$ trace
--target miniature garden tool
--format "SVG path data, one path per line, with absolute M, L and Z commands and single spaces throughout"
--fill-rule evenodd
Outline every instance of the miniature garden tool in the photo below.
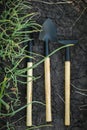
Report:
M 69 126 L 70 124 L 70 47 L 66 47 L 65 50 L 65 125 Z M 75 44 L 79 41 L 75 40 L 59 40 L 59 43 L 64 44 Z
M 46 120 L 47 122 L 51 122 L 52 120 L 51 105 L 51 86 L 50 71 L 50 59 L 48 55 L 49 55 L 49 42 L 56 42 L 57 40 L 57 35 L 56 31 L 57 33 L 56 28 L 55 26 L 51 20 L 51 19 L 48 18 L 44 23 L 42 26 L 42 30 L 39 36 L 39 40 L 40 40 L 44 41 L 45 53 L 45 58 L 46 56 L 44 63 L 45 78 L 45 94 L 46 98 L 45 96 L 46 100 Z
M 32 65 L 33 67 L 32 58 L 32 53 L 33 45 L 34 43 L 32 39 L 29 43 L 28 41 L 28 51 L 30 52 L 30 56 L 29 54 L 30 58 L 28 58 L 27 65 L 27 70 L 28 68 L 27 73 L 27 105 L 28 103 L 27 110 L 27 118 L 26 121 L 27 119 L 27 124 L 25 125 L 30 126 L 32 126 L 32 86 L 33 82 L 32 81 L 33 72 Z

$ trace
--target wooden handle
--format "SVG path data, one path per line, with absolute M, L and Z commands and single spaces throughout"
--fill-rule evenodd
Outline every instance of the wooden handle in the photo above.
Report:
M 68 126 L 70 125 L 70 61 L 65 61 L 65 125 Z
M 47 56 L 44 62 L 45 74 L 45 91 L 46 105 L 46 120 L 47 122 L 51 122 L 52 120 L 51 106 L 51 87 L 50 74 L 50 58 L 48 57 Z
M 30 68 L 30 69 L 28 69 L 28 71 L 27 71 L 27 104 L 29 104 L 27 107 L 27 115 L 26 116 L 27 116 L 27 121 L 26 124 L 27 126 L 32 126 L 32 76 L 33 76 L 33 71 L 32 68 L 29 67 L 32 67 L 33 64 L 32 64 L 32 62 L 29 62 L 27 63 L 27 68 Z M 29 103 L 30 103 L 30 104 Z

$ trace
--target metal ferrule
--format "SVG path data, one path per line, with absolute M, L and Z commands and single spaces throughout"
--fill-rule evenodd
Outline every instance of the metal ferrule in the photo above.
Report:
M 65 61 L 70 61 L 70 47 L 66 47 L 65 50 Z
M 28 58 L 27 62 L 32 62 L 32 57 L 33 45 L 33 41 L 30 41 L 28 44 L 28 49 L 26 49 L 30 52 L 29 53 L 30 58 Z
M 44 46 L 44 50 L 45 52 L 44 53 L 46 57 L 49 55 L 49 43 L 48 38 L 46 41 L 45 39 Z

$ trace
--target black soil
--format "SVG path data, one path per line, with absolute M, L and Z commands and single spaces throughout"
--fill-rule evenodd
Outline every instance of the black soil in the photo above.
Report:
M 59 51 L 50 57 L 51 59 L 51 75 L 52 103 L 52 123 L 52 127 L 48 127 L 38 128 L 38 130 L 87 130 L 87 97 L 86 92 L 82 90 L 87 88 L 87 9 L 87 4 L 85 0 L 83 1 L 75 1 L 74 0 L 72 4 L 51 5 L 38 2 L 32 2 L 33 7 L 36 12 L 38 10 L 39 14 L 36 18 L 37 22 L 41 24 L 47 19 L 45 18 L 51 18 L 56 25 L 57 29 L 57 33 L 58 39 L 63 39 L 61 38 L 68 39 L 78 39 L 79 43 L 74 46 L 70 47 L 71 51 L 71 125 L 68 127 L 64 126 L 64 67 L 65 53 L 65 49 Z M 45 103 L 44 79 L 44 64 L 42 63 L 34 69 L 34 75 L 35 77 L 39 77 L 35 82 L 34 80 L 33 89 L 33 101 L 39 101 Z M 15 130 L 26 130 L 26 109 L 24 109 L 13 117 L 1 120 L 0 124 L 5 125 L 6 122 L 9 121 L 14 124 Z M 33 124 L 36 125 L 45 125 L 47 124 L 45 120 L 45 106 L 38 104 L 34 103 L 36 104 L 33 104 Z M 35 34 L 34 38 L 35 44 L 33 48 L 33 51 L 43 56 L 44 54 L 44 44 L 38 40 L 38 34 Z M 19 91 L 21 92 L 20 96 L 21 102 L 21 106 L 25 105 L 26 103 L 26 86 L 22 85 L 23 86 L 19 85 Z M 50 53 L 61 46 L 59 43 L 50 43 L 49 48 Z M 33 63 L 35 63 L 39 61 L 44 57 L 39 56 L 37 56 Z M 6 128 L 2 130 L 6 130 L 8 128 Z

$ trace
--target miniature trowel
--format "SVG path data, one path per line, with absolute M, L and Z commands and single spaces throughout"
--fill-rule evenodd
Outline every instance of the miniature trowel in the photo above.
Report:
M 27 114 L 26 116 L 27 120 L 26 118 L 27 123 L 26 121 L 27 125 L 26 123 L 27 126 L 32 126 L 32 93 L 33 83 L 32 79 L 33 73 L 32 65 L 33 67 L 32 57 L 32 53 L 34 41 L 32 40 L 29 42 L 28 41 L 28 46 L 27 51 L 28 49 L 30 58 L 27 59 L 27 70 L 28 68 L 27 73 L 27 106 L 28 104 L 27 109 Z M 30 37 L 32 38 L 32 36 Z
M 68 126 L 70 125 L 70 47 L 66 47 L 65 50 L 65 125 Z M 75 44 L 79 41 L 77 40 L 59 40 L 58 39 L 59 43 L 63 44 L 67 44 L 65 45 L 70 44 Z
M 50 42 L 56 42 L 57 40 L 57 32 L 56 28 L 51 19 L 48 18 L 43 24 L 42 27 L 42 31 L 40 32 L 39 39 L 40 40 L 44 41 L 45 53 L 44 69 L 45 77 L 45 93 L 46 107 L 46 120 L 47 122 L 51 122 L 52 120 L 51 104 L 51 85 L 50 70 L 50 63 L 49 50 L 49 46 Z

